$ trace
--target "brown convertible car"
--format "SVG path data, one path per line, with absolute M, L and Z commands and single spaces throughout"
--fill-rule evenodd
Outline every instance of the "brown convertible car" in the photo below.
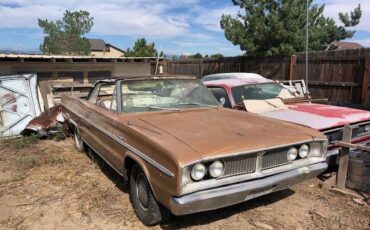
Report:
M 76 148 L 82 151 L 87 148 L 94 151 L 125 179 L 129 181 L 131 202 L 138 217 L 145 225 L 157 224 L 169 217 L 170 212 L 176 215 L 182 215 L 215 209 L 238 203 L 279 190 L 285 189 L 294 184 L 316 176 L 325 170 L 327 166 L 325 162 L 326 155 L 327 139 L 319 132 L 312 129 L 243 112 L 224 109 L 202 83 L 195 78 L 183 77 L 149 77 L 144 77 L 108 79 L 96 82 L 86 100 L 70 96 L 63 96 L 62 101 L 63 113 L 74 135 Z

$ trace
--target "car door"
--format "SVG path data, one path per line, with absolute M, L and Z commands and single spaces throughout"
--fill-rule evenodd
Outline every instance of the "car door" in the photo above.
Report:
M 96 152 L 106 161 L 117 170 L 121 168 L 122 158 L 116 148 L 116 144 L 115 137 L 113 133 L 113 128 L 116 124 L 115 117 L 119 115 L 117 114 L 116 101 L 116 89 L 115 84 L 110 83 L 106 84 L 104 83 L 100 83 L 95 87 L 99 87 L 98 89 L 94 89 L 86 102 L 88 107 L 90 108 L 85 115 L 90 127 L 88 138 L 86 141 L 89 146 Z

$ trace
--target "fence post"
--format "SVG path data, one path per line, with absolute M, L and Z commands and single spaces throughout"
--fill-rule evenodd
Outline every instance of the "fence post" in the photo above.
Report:
M 203 74 L 203 58 L 201 58 L 199 62 L 199 71 L 198 78 L 202 78 Z
M 343 147 L 340 149 L 339 158 L 340 156 L 339 165 L 337 180 L 337 188 L 342 189 L 342 190 L 345 189 L 345 184 L 347 175 L 349 158 L 350 147 Z M 351 126 L 347 125 L 345 125 L 343 131 L 343 142 L 351 143 L 352 131 L 352 130 Z
M 290 71 L 289 80 L 293 80 L 295 79 L 295 75 L 296 63 L 297 59 L 296 55 L 291 55 L 290 60 Z
M 361 100 L 362 104 L 367 104 L 368 100 L 368 85 L 370 70 L 370 53 L 365 53 L 364 66 L 364 70 L 362 84 L 362 95 Z

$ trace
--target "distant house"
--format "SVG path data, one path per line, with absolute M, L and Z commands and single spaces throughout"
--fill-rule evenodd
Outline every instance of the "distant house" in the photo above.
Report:
M 336 41 L 329 44 L 329 45 L 327 49 L 330 50 L 337 50 L 352 49 L 356 49 L 365 48 L 361 44 L 353 42 L 342 42 Z
M 124 57 L 125 51 L 110 44 L 105 42 L 103 39 L 88 39 L 89 42 L 91 47 L 91 51 L 90 55 L 92 56 L 99 57 L 108 57 L 115 58 Z

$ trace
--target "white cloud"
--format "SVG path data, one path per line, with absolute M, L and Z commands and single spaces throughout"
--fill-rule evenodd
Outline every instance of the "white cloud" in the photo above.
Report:
M 173 43 L 182 47 L 197 47 L 212 46 L 212 44 L 205 42 L 190 42 L 184 41 L 186 42 L 182 41 L 177 41 L 173 42 Z
M 61 17 L 62 13 L 66 10 L 75 10 L 79 9 L 88 10 L 94 18 L 94 25 L 92 32 L 97 34 L 110 35 L 141 36 L 146 36 L 162 38 L 186 34 L 189 26 L 188 19 L 186 15 L 179 16 L 171 15 L 170 9 L 178 7 L 185 7 L 189 5 L 196 4 L 199 0 L 172 1 L 170 0 L 139 0 L 135 1 L 123 0 L 116 1 L 112 0 L 101 1 L 97 0 L 82 0 L 78 1 L 72 0 L 68 0 L 55 2 L 48 0 L 32 0 L 28 1 L 24 0 L 0 0 L 0 13 L 1 17 L 0 24 L 0 29 L 5 28 L 38 28 L 37 22 L 37 18 L 45 18 L 53 20 Z
M 361 4 L 362 16 L 359 25 L 356 26 L 352 29 L 366 31 L 370 32 L 370 1 L 368 0 L 358 0 L 354 1 L 342 0 L 330 0 L 326 2 L 325 1 L 325 6 L 324 15 L 333 18 L 337 23 L 341 23 L 338 16 L 339 12 L 348 12 L 348 13 L 354 9 L 359 5 L 357 4 Z M 320 5 L 323 2 L 319 2 Z
M 325 4 L 325 8 L 324 15 L 332 18 L 338 23 L 340 23 L 338 16 L 339 12 L 349 12 L 355 8 L 359 4 L 361 4 L 362 13 L 362 17 L 360 21 L 360 24 L 353 28 L 356 30 L 370 31 L 370 0 L 358 0 L 354 1 L 342 0 L 316 0 L 315 3 L 318 4 Z M 229 14 L 235 17 L 241 9 L 236 6 L 229 6 L 227 7 L 218 8 L 212 9 L 208 9 L 201 7 L 197 7 L 196 10 L 198 12 L 198 16 L 195 20 L 195 22 L 201 25 L 208 30 L 213 31 L 223 31 L 220 27 L 220 20 L 222 15 L 225 14 L 225 15 Z
M 214 9 L 199 8 L 198 10 L 199 14 L 195 21 L 200 24 L 205 28 L 208 30 L 213 31 L 222 31 L 220 24 L 221 17 L 223 14 L 227 15 L 229 14 L 233 16 L 236 16 L 240 8 L 236 6 L 228 6 L 230 7 L 225 7 Z
M 101 34 L 134 36 L 167 37 L 181 35 L 187 32 L 188 24 L 185 22 L 177 21 L 170 17 L 164 17 L 159 14 L 156 14 L 149 10 L 142 8 L 103 6 L 98 4 L 88 8 L 88 9 L 94 17 L 94 26 L 92 30 L 93 33 Z
M 192 33 L 187 35 L 188 37 L 200 40 L 211 40 L 215 39 L 213 37 L 203 33 Z
M 5 7 L 0 5 L 0 13 L 1 17 L 0 24 L 0 28 L 38 28 L 37 22 L 37 18 L 40 17 L 51 19 L 55 19 L 57 15 L 62 15 L 63 9 L 57 6 L 47 5 L 49 6 L 36 5 L 20 7 L 12 8 L 14 7 Z

